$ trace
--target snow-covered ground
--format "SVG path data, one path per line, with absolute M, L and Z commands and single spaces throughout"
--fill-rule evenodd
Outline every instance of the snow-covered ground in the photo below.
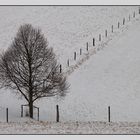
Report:
M 61 121 L 67 121 L 71 120 L 78 121 L 106 121 L 108 120 L 107 116 L 107 112 L 108 106 L 111 106 L 111 121 L 129 121 L 131 122 L 140 121 L 140 113 L 139 108 L 140 102 L 140 98 L 139 94 L 140 90 L 139 85 L 140 81 L 139 74 L 139 68 L 140 56 L 139 54 L 140 50 L 139 45 L 140 23 L 139 18 L 133 22 L 133 24 L 128 25 L 121 29 L 119 33 L 116 32 L 115 35 L 110 37 L 107 41 L 103 41 L 100 46 L 101 50 L 96 53 L 96 55 L 92 55 L 85 63 L 71 74 L 68 78 L 69 82 L 71 85 L 70 91 L 64 99 L 64 100 L 47 99 L 49 100 L 44 99 L 41 103 L 37 102 L 39 107 L 43 108 L 51 105 L 50 109 L 46 108 L 46 110 L 42 110 L 42 114 L 47 114 L 47 110 L 50 117 L 48 115 L 41 117 L 44 121 L 46 117 L 49 120 L 55 120 L 55 104 L 59 104 L 60 108 L 60 116 Z
M 73 121 L 57 123 L 55 122 L 38 122 L 30 120 L 27 121 L 23 122 L 11 122 L 7 123 L 1 122 L 0 125 L 0 134 L 140 134 L 140 123 L 138 122 L 133 123 L 129 122 L 113 122 L 109 123 L 105 122 L 83 122 L 71 122 Z
M 140 121 L 140 112 L 139 108 L 140 104 L 140 78 L 139 74 L 140 64 L 140 47 L 139 43 L 140 29 L 140 17 L 137 6 L 81 6 L 67 7 L 63 6 L 53 7 L 36 7 L 0 7 L 0 16 L 5 18 L 0 22 L 0 36 L 1 40 L 0 45 L 2 50 L 6 49 L 15 35 L 20 24 L 27 23 L 32 23 L 35 27 L 39 26 L 48 39 L 50 47 L 53 47 L 56 54 L 66 72 L 70 70 L 68 74 L 68 80 L 71 86 L 69 92 L 64 98 L 60 99 L 59 97 L 51 98 L 45 98 L 36 102 L 35 105 L 40 107 L 40 121 L 50 121 L 48 122 L 40 122 L 26 123 L 21 121 L 20 114 L 21 104 L 26 104 L 25 100 L 20 98 L 11 91 L 2 89 L 0 91 L 0 133 L 35 133 L 44 123 L 45 127 L 39 133 L 140 133 L 139 123 L 131 123 Z M 59 104 L 60 112 L 60 119 L 61 123 L 54 123 L 56 116 L 56 104 Z M 5 121 L 5 110 L 7 106 L 9 109 L 9 120 L 11 123 L 7 124 L 1 122 Z M 109 105 L 111 108 L 111 121 L 115 123 L 108 124 L 104 122 L 108 120 L 107 111 Z M 73 56 L 73 51 L 77 51 L 78 55 L 78 59 L 74 63 Z M 92 45 L 92 40 L 95 36 L 96 44 L 95 48 Z M 80 57 L 78 52 L 81 47 L 84 53 Z M 66 63 L 68 58 L 70 59 L 70 67 L 66 67 Z M 97 41 L 100 33 L 102 34 L 102 42 Z M 86 42 L 89 42 L 89 52 L 86 51 Z M 126 21 L 125 25 L 122 25 L 122 20 L 125 16 Z M 105 37 L 105 29 L 108 29 L 108 38 Z M 114 32 L 111 34 L 111 25 L 114 25 Z M 130 123 L 116 123 L 120 121 L 127 121 Z M 117 28 L 118 21 L 120 21 L 120 29 Z M 135 10 L 136 17 L 132 18 Z M 129 22 L 129 13 L 131 17 Z M 76 121 L 79 121 L 78 127 Z M 35 112 L 35 119 L 37 115 Z M 101 121 L 99 122 L 92 122 L 94 121 Z M 54 127 L 49 130 L 50 127 Z M 30 131 L 28 130 L 34 128 Z
M 111 26 L 114 25 L 114 31 L 117 27 L 118 21 L 122 25 L 123 18 L 125 17 L 127 22 L 129 19 L 129 14 L 132 20 L 134 10 L 138 16 L 138 6 L 81 6 L 4 6 L 0 8 L 0 15 L 1 19 L 0 28 L 0 36 L 1 40 L 0 44 L 0 48 L 5 50 L 10 44 L 12 39 L 14 38 L 18 29 L 20 25 L 26 23 L 30 23 L 36 27 L 40 27 L 47 38 L 49 42 L 49 46 L 54 48 L 54 50 L 57 55 L 58 59 L 62 64 L 64 69 L 66 68 L 67 64 L 67 59 L 70 59 L 70 65 L 74 64 L 73 59 L 73 54 L 75 51 L 79 52 L 79 49 L 82 48 L 84 53 L 86 53 L 86 42 L 89 42 L 90 47 L 92 44 L 92 38 L 95 37 L 98 41 L 98 36 L 100 32 L 104 36 L 106 28 L 111 33 Z

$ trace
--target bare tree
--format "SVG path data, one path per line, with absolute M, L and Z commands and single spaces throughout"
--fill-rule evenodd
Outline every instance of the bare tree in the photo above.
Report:
M 55 57 L 55 55 L 52 48 L 48 48 L 48 43 L 43 34 L 42 34 L 40 29 L 36 29 L 32 27 L 33 26 L 29 24 L 25 24 L 20 27 L 15 38 L 14 39 L 11 45 L 5 52 L 1 54 L 0 61 L 0 79 L 1 87 L 9 88 L 18 91 L 27 101 L 29 105 L 29 113 L 31 118 L 33 118 L 33 104 L 36 100 L 44 97 L 48 97 L 58 95 L 65 95 L 65 94 L 69 87 L 67 83 L 66 78 L 63 73 L 59 73 L 59 66 Z

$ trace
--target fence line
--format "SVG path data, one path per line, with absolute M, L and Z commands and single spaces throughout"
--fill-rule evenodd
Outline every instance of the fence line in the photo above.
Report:
M 127 24 L 126 23 L 126 22 L 131 20 L 131 16 L 130 13 L 127 21 L 126 19 L 127 18 L 123 17 L 122 24 L 123 25 Z M 75 62 L 77 59 L 77 54 L 78 53 L 74 52 L 74 58 L 73 58 Z M 107 38 L 109 34 L 109 33 L 106 28 L 105 33 L 105 37 Z M 89 44 L 87 41 L 86 46 L 86 51 L 89 51 Z M 102 41 L 102 36 L 100 33 L 99 36 L 98 40 L 99 42 Z M 96 46 L 95 43 L 95 38 L 93 38 L 92 42 L 92 46 Z M 119 21 L 117 23 L 117 28 L 120 29 L 121 25 Z M 69 68 L 70 64 L 70 59 L 67 59 L 67 65 Z M 132 15 L 133 18 L 137 17 L 136 16 L 136 12 L 134 11 Z M 111 28 L 111 32 L 114 33 L 114 27 L 112 24 Z M 81 47 L 80 49 L 80 55 L 82 55 L 83 54 L 82 49 Z M 138 13 L 140 16 L 140 8 L 139 6 Z M 62 72 L 62 66 L 60 66 L 61 68 L 60 67 L 60 72 Z M 99 49 L 97 48 L 97 50 L 101 50 Z

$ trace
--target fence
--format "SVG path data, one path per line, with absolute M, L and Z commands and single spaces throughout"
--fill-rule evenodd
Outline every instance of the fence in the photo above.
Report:
M 1 114 L 4 114 L 0 116 L 2 117 L 4 121 L 8 123 L 9 121 L 9 108 L 1 107 L 0 108 L 0 109 Z M 3 112 L 4 113 L 2 113 L 2 112 Z
M 126 19 L 128 19 L 128 21 L 131 21 L 131 19 L 136 17 L 136 12 L 134 11 L 132 16 L 129 14 L 128 18 L 126 18 L 124 17 L 121 23 L 119 20 L 117 23 L 117 28 L 120 29 L 121 27 L 121 25 L 125 25 L 127 21 Z M 56 106 L 56 122 L 59 122 L 60 120 L 59 106 L 57 104 Z M 109 105 L 108 108 L 108 122 L 111 122 L 111 109 Z M 9 121 L 9 110 L 10 109 L 6 108 L 6 114 L 5 116 L 7 124 Z M 92 41 L 92 48 L 95 48 L 97 39 L 94 37 Z M 27 105 L 21 105 L 21 117 L 23 117 L 23 109 L 25 106 L 29 106 Z M 74 52 L 74 55 L 73 60 L 76 61 L 77 59 L 77 55 L 78 53 L 76 52 Z M 111 30 L 110 35 L 112 32 L 113 34 L 115 30 L 114 26 L 116 25 L 113 25 L 111 26 Z M 106 39 L 109 35 L 109 32 L 106 28 L 105 33 L 105 37 Z M 102 35 L 103 34 L 99 34 L 99 39 L 98 39 L 100 43 L 103 40 Z M 87 42 L 86 45 L 86 52 L 89 52 L 89 42 Z M 36 108 L 38 112 L 37 115 L 38 113 L 37 118 L 38 118 L 37 120 L 39 121 L 39 108 L 35 106 L 33 107 Z M 79 52 L 80 56 L 82 56 L 83 52 L 83 50 L 81 47 Z M 70 64 L 70 59 L 67 59 L 67 65 L 69 68 Z M 60 63 L 60 73 L 62 73 L 62 66 Z M 138 10 L 138 14 L 140 15 L 140 7 Z
M 117 122 L 115 118 L 117 117 L 112 115 L 114 115 L 114 113 L 116 114 L 114 111 L 113 108 L 111 109 L 111 108 L 111 106 L 106 106 L 108 107 L 104 108 L 105 109 L 103 114 L 102 114 L 106 119 L 105 121 L 103 118 L 104 123 L 105 122 L 109 122 L 109 123 L 114 121 L 114 119 L 116 123 Z M 54 121 L 57 123 L 60 122 L 63 122 L 64 117 L 62 113 L 65 113 L 60 111 L 59 112 L 60 108 L 58 104 L 56 106 L 56 113 L 55 111 L 56 115 L 56 121 L 55 119 L 51 121 L 55 122 Z M 9 123 L 9 116 L 10 112 L 9 108 L 5 108 L 4 110 L 6 111 L 4 113 L 5 119 L 4 123 L 5 122 Z M 22 117 L 26 116 L 24 114 L 26 113 L 22 113 L 25 111 L 23 111 L 23 107 L 27 106 L 29 105 L 21 105 L 21 117 Z M 37 121 L 40 121 L 39 116 L 39 108 L 34 106 L 34 109 L 35 107 L 38 111 L 38 117 Z M 94 118 L 89 121 L 97 121 L 94 115 L 94 111 L 93 113 L 93 117 L 91 118 Z M 13 122 L 12 117 L 11 119 L 10 117 L 10 122 Z M 80 121 L 80 117 L 79 120 L 74 120 L 76 121 Z M 111 110 L 112 110 L 113 110 L 113 113 L 111 113 Z M 74 112 L 71 112 L 71 116 L 73 113 Z M 50 121 L 46 119 L 45 121 Z M 63 109 L 61 105 L 62 111 Z M 102 119 L 100 120 L 98 121 L 102 121 Z M 119 115 L 121 113 L 120 111 Z M 47 115 L 49 115 L 48 113 Z M 43 115 L 44 117 L 44 114 Z M 71 119 L 70 120 L 71 122 Z
M 27 104 L 25 105 L 21 105 L 21 117 L 25 116 L 24 115 L 24 107 L 29 107 L 29 105 Z M 37 109 L 37 119 L 39 122 L 39 107 L 33 106 L 33 108 Z M 27 113 L 26 116 L 28 116 Z
M 59 105 L 56 105 L 56 122 L 60 122 L 60 112 L 59 112 Z M 29 105 L 26 104 L 26 105 L 21 105 L 21 117 L 23 117 L 26 116 L 26 112 L 24 113 L 24 107 L 29 107 Z M 5 108 L 5 119 L 7 123 L 9 122 L 9 109 L 8 108 Z M 111 122 L 111 111 L 110 111 L 110 106 L 108 106 L 108 122 Z M 37 115 L 37 119 L 39 121 L 39 107 L 34 106 L 33 108 L 37 109 L 38 113 L 37 113 L 38 115 Z M 11 119 L 11 121 L 13 120 Z M 91 121 L 93 121 L 92 119 Z M 29 115 L 28 115 L 29 118 Z M 25 114 L 25 115 L 24 114 Z M 35 118 L 34 118 L 35 119 Z
M 59 113 L 60 115 L 59 110 L 59 105 L 56 105 L 56 122 L 59 122 L 60 118 Z M 111 109 L 109 105 L 108 107 L 108 117 L 107 115 L 108 119 L 108 122 L 111 122 Z M 91 121 L 93 121 L 92 119 Z
M 86 49 L 81 48 L 79 49 L 79 53 L 75 51 L 73 55 L 73 59 L 68 58 L 67 61 L 66 66 L 69 68 L 71 68 L 71 65 L 73 68 L 73 63 L 75 66 L 75 64 L 78 59 L 78 56 L 80 60 L 80 56 L 82 59 L 82 55 L 83 57 L 84 53 L 88 53 L 90 52 L 90 48 L 93 49 L 95 49 L 95 51 L 99 51 L 100 50 L 99 46 L 100 46 L 102 41 L 103 41 L 103 37 L 101 33 L 100 33 L 98 37 L 98 39 L 94 37 L 93 38 L 92 42 L 92 46 L 89 45 L 89 42 L 86 42 Z M 120 28 L 128 23 L 126 22 L 130 22 L 134 17 L 135 19 L 137 15 L 140 15 L 140 9 L 139 7 L 137 12 L 135 11 L 131 14 L 129 14 L 127 18 L 125 17 L 123 17 L 121 22 L 119 21 L 118 20 L 117 25 L 111 25 L 111 29 L 105 29 L 105 34 L 104 32 L 105 38 L 110 37 L 108 36 L 112 34 L 119 29 L 122 29 Z M 62 72 L 62 65 L 60 65 L 60 72 Z M 98 42 L 100 44 L 98 45 L 97 43 L 94 42 Z M 87 51 L 84 51 L 85 50 Z

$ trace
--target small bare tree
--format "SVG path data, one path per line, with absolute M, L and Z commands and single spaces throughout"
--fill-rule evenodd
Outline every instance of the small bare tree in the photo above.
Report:
M 32 27 L 33 26 L 29 24 L 25 24 L 20 27 L 15 38 L 14 39 L 10 47 L 5 52 L 1 54 L 0 61 L 0 79 L 1 87 L 9 88 L 18 91 L 27 101 L 29 105 L 29 114 L 32 119 L 33 117 L 33 104 L 36 100 L 44 97 L 48 97 L 58 95 L 65 95 L 65 94 L 69 87 L 67 83 L 66 78 L 63 73 L 59 73 L 59 66 L 55 57 L 55 55 L 52 48 L 48 48 L 48 43 L 43 34 L 42 34 L 40 29 L 36 29 Z

